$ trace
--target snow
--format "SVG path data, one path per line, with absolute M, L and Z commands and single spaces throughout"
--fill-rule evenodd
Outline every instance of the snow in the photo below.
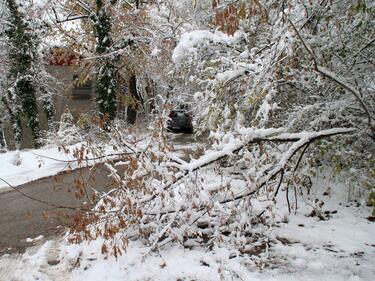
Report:
M 213 162 L 218 159 L 231 154 L 253 140 L 265 138 L 285 140 L 288 139 L 293 139 L 297 140 L 288 151 L 280 162 L 278 166 L 276 166 L 274 170 L 280 170 L 285 166 L 288 160 L 299 148 L 307 143 L 311 140 L 318 137 L 323 136 L 333 135 L 341 133 L 349 133 L 353 131 L 353 128 L 336 128 L 324 130 L 317 132 L 286 133 L 282 133 L 284 129 L 282 128 L 275 129 L 275 128 L 260 129 L 246 128 L 242 128 L 239 133 L 243 137 L 241 138 L 236 137 L 231 133 L 224 134 L 220 136 L 220 133 L 211 133 L 211 137 L 221 138 L 221 145 L 217 146 L 215 150 L 209 150 L 202 156 L 198 159 L 192 161 L 181 165 L 180 169 L 187 171 L 193 171 L 200 167 Z M 271 172 L 268 178 L 275 173 Z M 280 132 L 282 134 L 275 135 Z
M 10 185 L 14 187 L 20 185 L 43 178 L 55 175 L 61 172 L 88 166 L 102 160 L 89 160 L 78 163 L 73 157 L 57 147 L 43 147 L 45 148 L 16 151 L 10 151 L 0 154 L 0 161 L 2 164 L 0 167 L 0 192 L 8 190 Z M 115 157 L 113 148 L 109 146 L 104 149 L 102 161 L 107 157 L 111 158 Z M 78 149 L 83 145 L 83 143 L 72 145 L 65 148 L 71 151 Z M 87 155 L 88 158 L 92 158 L 92 155 Z
M 208 30 L 195 30 L 193 31 L 184 33 L 181 37 L 178 43 L 173 52 L 172 59 L 175 64 L 180 64 L 188 56 L 195 52 L 195 48 L 200 45 L 220 43 L 221 44 L 230 44 L 238 40 L 243 35 L 239 32 L 235 33 L 234 36 L 229 36 L 224 33 L 219 31 L 211 32 Z
M 24 255 L 4 255 L 0 257 L 0 280 L 34 281 L 65 280 L 192 280 L 252 280 L 256 281 L 317 280 L 352 280 L 371 281 L 375 275 L 373 260 L 375 256 L 375 224 L 366 219 L 372 211 L 360 200 L 355 204 L 348 203 L 346 186 L 331 181 L 319 172 L 313 179 L 313 185 L 310 195 L 299 195 L 297 215 L 289 214 L 285 198 L 285 194 L 281 191 L 277 202 L 275 224 L 270 230 L 270 243 L 267 252 L 258 257 L 249 255 L 241 256 L 231 250 L 217 247 L 210 250 L 196 246 L 189 249 L 175 243 L 171 243 L 155 252 L 149 252 L 150 246 L 137 241 L 132 241 L 124 254 L 116 258 L 101 255 L 101 246 L 104 241 L 99 239 L 90 243 L 85 242 L 79 245 L 69 244 L 66 237 L 58 238 L 45 242 L 43 236 L 25 239 L 28 242 L 40 245 L 28 249 Z M 3 164 L 0 169 L 0 177 L 12 184 L 17 185 L 45 176 L 49 176 L 68 168 L 74 168 L 74 163 L 67 167 L 67 163 L 73 159 L 56 148 L 50 147 L 36 150 L 12 151 L 0 155 L 0 160 Z M 178 160 L 180 169 L 190 171 L 223 155 L 228 155 L 249 141 L 258 138 L 299 139 L 289 150 L 294 151 L 295 147 L 305 143 L 311 138 L 343 132 L 351 132 L 352 129 L 331 129 L 319 132 L 284 133 L 284 129 L 259 129 L 243 128 L 238 132 L 241 138 L 234 134 L 218 132 L 210 136 L 222 140 L 203 156 L 188 163 L 171 154 L 169 158 Z M 328 212 L 330 216 L 323 220 L 310 216 L 316 198 L 325 200 L 321 212 Z M 201 198 L 207 197 L 209 190 L 215 188 L 219 179 L 206 170 L 205 192 Z M 251 207 L 260 214 L 272 201 L 262 201 L 257 198 L 251 198 Z M 275 169 L 281 168 L 285 160 L 281 158 L 280 163 Z M 189 149 L 189 145 L 180 145 L 178 149 Z M 237 186 L 237 181 L 233 178 L 230 185 Z M 80 144 L 68 147 L 70 149 L 79 148 Z M 119 161 L 118 165 L 128 164 Z
M 221 137 L 223 145 L 216 147 L 216 150 L 208 151 L 200 158 L 180 166 L 181 170 L 193 171 L 199 167 L 201 167 L 208 163 L 210 163 L 224 156 L 229 155 L 240 148 L 247 143 L 254 139 L 273 135 L 274 134 L 283 130 L 284 129 L 276 129 L 272 128 L 266 129 L 257 129 L 247 128 L 240 133 L 244 136 L 243 139 L 236 138 L 233 134 L 229 133 L 221 136 L 219 134 L 211 133 L 211 137 Z
M 85 242 L 79 245 L 69 244 L 65 236 L 45 242 L 44 237 L 28 238 L 26 242 L 40 245 L 27 249 L 26 253 L 21 255 L 4 255 L 0 257 L 0 280 L 34 281 L 77 280 L 83 281 L 100 280 L 250 280 L 258 281 L 315 280 L 352 280 L 371 281 L 375 275 L 373 260 L 375 256 L 375 225 L 366 219 L 372 211 L 359 200 L 360 206 L 348 204 L 347 197 L 348 192 L 343 185 L 334 183 L 318 173 L 313 180 L 312 194 L 299 196 L 297 215 L 289 214 L 284 193 L 281 189 L 277 202 L 275 224 L 270 230 L 270 243 L 267 251 L 258 257 L 249 255 L 241 256 L 229 249 L 217 247 L 209 250 L 198 246 L 189 249 L 173 242 L 155 252 L 149 252 L 150 246 L 137 241 L 131 241 L 125 253 L 117 258 L 100 254 L 103 240 L 99 239 L 90 243 Z M 3 164 L 0 169 L 0 177 L 15 186 L 44 176 L 49 176 L 67 168 L 67 162 L 73 159 L 55 147 L 9 152 L 0 155 L 0 160 Z M 262 129 L 242 128 L 238 133 L 241 137 L 234 134 L 218 132 L 210 136 L 222 140 L 203 156 L 188 163 L 171 154 L 169 158 L 178 160 L 180 169 L 190 171 L 205 163 L 231 153 L 249 141 L 258 138 L 301 139 L 294 144 L 299 145 L 314 137 L 346 131 L 350 133 L 351 129 L 332 129 L 320 132 L 285 133 L 283 129 Z M 219 178 L 207 167 L 205 174 L 207 180 L 202 191 L 202 200 L 208 200 L 209 191 L 220 186 Z M 320 212 L 329 211 L 330 217 L 325 220 L 307 216 L 311 213 L 316 198 L 326 201 Z M 259 213 L 274 203 L 270 200 L 263 201 L 258 198 L 251 198 L 251 208 Z M 242 189 L 242 181 L 231 178 L 230 183 L 236 191 Z M 189 149 L 189 145 L 178 144 L 179 150 Z M 72 149 L 80 147 L 82 143 L 68 147 Z M 329 189 L 329 194 L 324 197 L 323 193 Z M 117 165 L 128 164 L 120 161 Z
M 19 151 L 9 151 L 0 155 L 0 161 L 2 164 L 0 168 L 0 190 L 9 187 L 7 183 L 11 184 L 13 186 L 17 186 L 32 181 L 45 177 L 54 175 L 67 169 L 68 166 L 66 161 L 73 160 L 73 159 L 57 148 L 43 148 L 41 149 L 35 149 Z
M 160 54 L 161 50 L 159 48 L 155 47 L 152 51 L 150 55 L 153 57 L 156 57 Z
M 307 14 L 323 16 L 322 6 L 311 1 L 291 1 L 288 9 L 263 1 L 255 1 L 250 10 L 238 28 L 244 31 L 231 36 L 222 32 L 206 30 L 216 25 L 206 18 L 212 13 L 211 1 L 183 1 L 160 1 L 147 15 L 147 22 L 138 22 L 145 27 L 136 37 L 143 42 L 160 43 L 159 47 L 151 46 L 151 57 L 158 57 L 162 49 L 165 54 L 173 50 L 168 45 L 181 35 L 172 55 L 173 65 L 164 65 L 168 72 L 167 78 L 161 73 L 149 78 L 159 85 L 170 84 L 178 91 L 180 84 L 185 96 L 194 95 L 198 114 L 195 123 L 207 123 L 209 128 L 221 127 L 216 134 L 210 136 L 215 142 L 205 154 L 197 159 L 185 159 L 183 151 L 191 149 L 183 145 L 178 147 L 181 153 L 156 151 L 155 156 L 162 156 L 157 165 L 151 161 L 140 162 L 146 166 L 130 172 L 129 179 L 143 178 L 152 184 L 145 186 L 153 191 L 145 195 L 158 199 L 159 193 L 163 204 L 150 204 L 150 213 L 159 215 L 150 219 L 159 229 L 144 241 L 131 241 L 127 251 L 117 258 L 100 254 L 103 239 L 77 245 L 68 244 L 67 236 L 45 241 L 43 236 L 26 238 L 26 242 L 40 245 L 28 249 L 24 255 L 0 255 L 0 280 L 81 280 L 281 280 L 375 280 L 375 224 L 367 219 L 373 209 L 366 206 L 364 195 L 357 195 L 355 203 L 348 200 L 349 187 L 331 180 L 328 170 L 311 175 L 312 186 L 299 185 L 286 201 L 285 186 L 293 187 L 294 176 L 293 167 L 286 169 L 290 159 L 315 139 L 340 133 L 351 133 L 351 128 L 332 129 L 318 132 L 306 132 L 312 128 L 331 128 L 341 124 L 352 124 L 357 127 L 358 139 L 367 132 L 357 120 L 362 118 L 351 100 L 333 87 L 332 81 L 354 95 L 365 113 L 372 103 L 364 103 L 371 95 L 371 76 L 364 62 L 357 71 L 356 56 L 368 47 L 371 25 L 366 11 L 375 4 L 368 4 L 365 11 L 358 13 L 355 3 L 348 9 L 346 3 L 330 5 L 328 14 L 321 17 L 312 34 L 300 25 L 310 22 Z M 0 155 L 0 189 L 6 190 L 7 185 L 15 186 L 82 165 L 90 165 L 90 161 L 79 164 L 63 152 L 51 147 L 42 149 L 8 152 Z M 184 215 L 192 215 L 203 221 L 221 219 L 215 212 L 235 214 L 230 222 L 216 225 L 219 234 L 223 230 L 238 233 L 236 239 L 213 245 L 210 249 L 197 246 L 197 240 L 189 239 L 189 248 L 172 241 L 165 246 L 156 247 L 159 239 L 169 231 L 179 234 L 185 229 L 176 221 L 174 228 L 167 212 L 185 207 Z M 242 232 L 231 231 L 238 225 L 248 223 L 251 235 L 256 237 L 247 207 L 255 219 L 265 219 L 268 223 L 253 226 L 265 229 L 266 248 L 260 253 L 239 254 L 238 247 L 248 248 L 261 241 L 246 243 Z M 292 101 L 286 100 L 287 118 L 277 114 L 272 119 L 287 128 L 254 129 L 239 127 L 255 115 L 261 122 L 250 122 L 259 127 L 267 125 L 268 117 L 277 105 L 278 95 L 288 94 L 289 84 L 298 85 Z M 298 44 L 302 43 L 310 54 L 315 55 L 303 38 L 323 57 L 329 59 L 326 63 L 332 70 L 315 64 L 315 71 L 323 75 L 316 77 L 309 63 L 309 56 L 298 51 Z M 80 22 L 59 24 L 85 46 L 85 36 Z M 276 141 L 258 150 L 252 146 L 237 159 L 230 156 L 250 142 L 256 142 L 260 140 Z M 111 177 L 119 180 L 117 166 L 130 164 L 125 160 L 112 165 L 106 165 Z M 235 161 L 233 171 L 226 173 L 230 167 L 208 166 L 225 156 L 225 162 Z M 58 33 L 43 40 L 48 45 L 66 45 Z M 342 58 L 323 56 L 343 47 L 351 39 Z M 351 168 L 346 172 L 360 175 L 357 163 L 351 159 L 343 159 Z M 212 215 L 202 217 L 200 212 L 194 213 L 195 206 L 203 205 Z M 129 49 L 124 48 L 105 55 L 100 58 L 126 53 Z M 354 148 L 370 160 L 372 155 L 363 151 L 365 145 Z M 119 35 L 133 31 L 116 24 Z M 277 187 L 278 197 L 274 200 L 274 188 L 285 169 L 285 180 L 282 175 Z M 344 99 L 342 104 L 328 105 L 338 97 Z M 306 171 L 303 162 L 298 161 L 295 169 Z M 346 110 L 341 115 L 333 114 L 333 120 L 328 113 L 337 110 Z M 179 181 L 168 180 L 176 175 L 187 175 Z M 41 8 L 52 1 L 38 0 Z M 155 164 L 154 172 L 147 177 L 149 167 Z M 231 198 L 247 197 L 237 204 Z M 187 3 L 192 4 L 195 12 L 189 11 Z M 286 20 L 299 26 L 290 28 Z M 107 210 L 119 210 L 109 204 Z M 349 79 L 336 75 L 344 72 Z M 244 172 L 236 173 L 237 164 Z M 151 33 L 150 37 L 141 38 L 144 33 Z M 371 160 L 368 165 L 361 169 L 371 169 Z M 358 185 L 363 185 L 359 180 L 351 180 Z M 233 110 L 238 112 L 237 118 L 233 118 Z M 370 191 L 361 186 L 363 194 Z M 229 207 L 223 207 L 224 197 Z M 149 70 L 159 65 L 151 64 Z M 50 14 L 49 23 L 55 16 Z M 98 104 L 109 105 L 101 100 Z M 258 192 L 263 183 L 265 188 Z M 270 216 L 262 215 L 265 210 Z M 195 183 L 192 177 L 195 170 Z M 347 145 L 338 143 L 338 147 Z
M 40 235 L 34 238 L 29 238 L 31 237 L 26 238 L 26 242 L 31 243 L 33 243 L 41 240 L 45 237 L 42 235 Z
M 106 159 L 116 157 L 116 153 L 121 153 L 118 151 L 114 151 L 112 146 L 108 145 L 104 150 L 102 159 L 85 161 L 78 164 L 72 156 L 66 153 L 57 147 L 50 146 L 37 149 L 20 150 L 14 151 L 9 151 L 0 154 L 0 163 L 3 163 L 0 167 L 0 193 L 9 190 L 9 184 L 14 187 L 43 178 L 56 175 L 58 173 L 84 167 Z M 177 157 L 186 157 L 184 151 L 187 150 L 192 149 L 191 145 L 182 145 L 177 143 L 175 146 L 176 152 L 168 154 L 168 157 L 173 160 L 186 164 L 186 162 Z M 67 146 L 66 148 L 71 151 L 81 147 L 84 143 L 78 143 L 78 144 Z M 145 142 L 141 141 L 136 144 L 142 151 L 147 145 Z M 122 165 L 125 163 L 121 162 L 116 165 Z M 195 150 L 200 146 L 197 144 Z M 172 139 L 173 143 L 177 142 Z M 89 159 L 92 155 L 88 155 Z
M 240 69 L 236 69 L 234 70 L 230 70 L 220 73 L 216 74 L 216 80 L 219 81 L 227 83 L 234 79 L 241 76 L 245 73 L 246 73 L 246 70 Z
M 324 220 L 309 216 L 312 209 L 307 195 L 302 196 L 298 215 L 288 217 L 289 222 L 281 225 L 274 232 L 275 236 L 289 239 L 293 244 L 288 245 L 278 244 L 272 251 L 278 256 L 296 261 L 294 271 L 301 271 L 301 280 L 374 280 L 375 272 L 372 261 L 375 257 L 375 238 L 373 234 L 375 230 L 375 224 L 367 220 L 371 210 L 363 204 L 356 205 L 348 202 L 348 192 L 343 185 L 333 183 L 321 175 L 317 175 L 314 180 L 311 201 L 317 196 L 324 201 L 323 211 L 330 212 L 329 217 Z M 287 213 L 285 202 L 281 201 L 277 205 L 280 212 Z M 328 195 L 322 196 L 327 189 L 328 185 L 330 190 Z M 317 278 L 317 272 L 324 273 L 321 277 Z M 280 280 L 295 280 L 284 277 Z
M 274 238 L 270 243 L 267 258 L 259 259 L 248 256 L 236 256 L 229 250 L 217 247 L 211 250 L 198 247 L 190 249 L 172 243 L 156 252 L 148 253 L 149 248 L 137 241 L 131 243 L 125 254 L 117 258 L 100 255 L 103 239 L 78 245 L 68 244 L 64 238 L 46 242 L 39 246 L 29 249 L 25 254 L 17 256 L 3 255 L 0 259 L 1 280 L 33 281 L 38 280 L 46 281 L 59 280 L 112 280 L 219 280 L 286 281 L 292 280 L 301 281 L 317 280 L 330 281 L 340 280 L 357 281 L 372 281 L 375 274 L 373 263 L 375 255 L 375 224 L 365 220 L 371 209 L 364 206 L 359 207 L 347 203 L 347 192 L 342 185 L 333 183 L 321 175 L 316 175 L 310 199 L 316 196 L 320 197 L 330 184 L 330 193 L 324 197 L 324 211 L 333 211 L 330 218 L 323 220 L 307 216 L 311 209 L 307 194 L 300 197 L 299 211 L 297 215 L 288 214 L 284 197 L 280 196 L 277 206 L 278 213 L 287 217 L 287 223 L 280 217 L 272 232 Z M 253 202 L 260 207 L 259 202 Z M 264 267 L 263 262 L 269 265 Z
M 269 103 L 267 100 L 265 100 L 260 107 L 256 115 L 257 118 L 261 118 L 264 123 L 268 122 L 269 114 L 270 112 L 273 108 Z

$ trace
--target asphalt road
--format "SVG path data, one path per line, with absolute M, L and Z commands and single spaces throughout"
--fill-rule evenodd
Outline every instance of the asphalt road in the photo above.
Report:
M 60 234 L 64 231 L 64 227 L 69 225 L 69 220 L 64 216 L 74 211 L 67 209 L 58 209 L 53 206 L 33 200 L 15 191 L 11 190 L 0 194 L 0 255 L 6 253 L 23 252 L 26 248 L 34 244 L 25 240 L 28 238 L 34 238 L 42 235 L 46 238 Z M 110 182 L 107 172 L 103 166 L 99 166 L 94 170 L 90 170 L 89 168 L 77 170 L 56 176 L 38 180 L 34 182 L 16 187 L 27 195 L 37 199 L 49 202 L 56 205 L 62 206 L 79 207 L 85 199 L 79 200 L 75 198 L 74 180 L 78 179 L 82 179 L 91 186 L 102 190 L 109 186 Z
M 33 238 L 43 235 L 44 239 L 55 236 L 62 233 L 71 221 L 65 218 L 65 214 L 72 214 L 72 210 L 60 209 L 31 199 L 13 190 L 11 190 L 0 194 L 0 256 L 6 253 L 22 253 L 26 248 L 34 245 L 34 242 L 27 242 L 27 238 Z M 81 206 L 85 199 L 77 200 L 74 195 L 75 191 L 74 186 L 74 180 L 81 179 L 98 190 L 102 190 L 109 189 L 111 185 L 110 179 L 107 177 L 108 173 L 104 166 L 100 165 L 93 171 L 88 168 L 77 170 L 54 177 L 45 178 L 16 187 L 27 195 L 37 199 L 49 202 L 56 205 L 62 206 L 77 207 Z M 186 135 L 180 134 L 171 136 L 171 141 L 174 145 L 180 157 L 186 161 L 190 160 L 189 154 L 196 156 L 202 152 L 202 148 L 192 149 L 193 135 Z

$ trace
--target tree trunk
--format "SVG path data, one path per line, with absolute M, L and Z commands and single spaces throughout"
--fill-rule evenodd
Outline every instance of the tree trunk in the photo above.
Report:
M 137 113 L 139 108 L 143 103 L 142 99 L 138 93 L 137 89 L 137 85 L 136 76 L 132 75 L 129 82 L 129 88 L 131 96 L 134 102 L 127 107 L 127 122 L 130 124 L 134 124 L 136 121 Z
M 3 125 L 1 121 L 0 122 L 0 152 L 5 151 L 7 150 L 7 146 L 4 133 Z

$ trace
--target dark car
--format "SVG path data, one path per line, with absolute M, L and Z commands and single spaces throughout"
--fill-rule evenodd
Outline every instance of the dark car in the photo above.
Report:
M 173 109 L 169 115 L 169 117 L 167 129 L 169 132 L 178 133 L 185 133 L 189 134 L 193 133 L 192 116 L 190 112 L 185 109 L 175 109 L 174 111 Z

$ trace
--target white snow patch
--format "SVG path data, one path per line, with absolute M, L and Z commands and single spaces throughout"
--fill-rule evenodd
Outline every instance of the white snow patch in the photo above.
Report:
M 43 239 L 44 237 L 45 236 L 41 235 L 39 236 L 38 236 L 34 238 L 29 238 L 31 237 L 26 238 L 26 242 L 29 243 L 31 243 L 39 241 Z
M 2 163 L 0 167 L 0 189 L 8 187 L 8 183 L 13 186 L 19 185 L 48 176 L 54 175 L 68 168 L 66 161 L 73 160 L 73 159 L 57 148 L 43 148 L 41 149 L 35 149 L 19 151 L 11 151 L 1 154 L 0 155 L 0 162 Z
M 91 165 L 101 160 L 91 160 L 83 161 L 78 164 L 73 157 L 56 147 L 45 147 L 45 148 L 15 151 L 10 151 L 0 154 L 0 190 L 9 188 L 9 185 L 16 186 L 24 184 L 42 178 L 52 176 L 64 171 L 67 171 Z M 103 155 L 103 159 L 105 159 L 106 155 L 110 155 L 114 152 L 112 147 L 109 146 L 104 149 Z M 82 143 L 65 147 L 71 151 L 85 144 Z M 93 155 L 87 155 L 89 159 Z
M 187 32 L 182 35 L 179 42 L 175 48 L 172 57 L 173 62 L 176 64 L 180 64 L 185 58 L 185 57 L 190 55 L 195 52 L 195 49 L 197 46 L 217 43 L 226 44 L 231 44 L 243 36 L 240 32 L 236 32 L 233 36 L 229 36 L 222 32 L 218 31 L 212 32 L 208 30 L 195 30 L 193 31 Z

